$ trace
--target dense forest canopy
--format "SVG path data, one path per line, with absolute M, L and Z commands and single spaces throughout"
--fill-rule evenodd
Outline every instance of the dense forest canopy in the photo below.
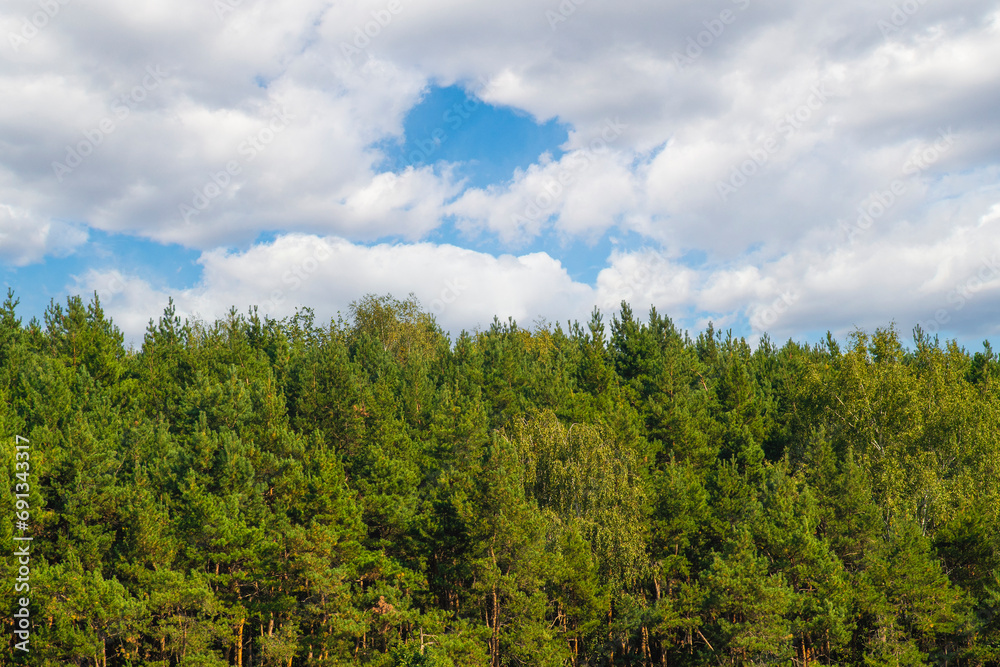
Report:
M 349 318 L 320 324 L 309 309 L 281 322 L 235 311 L 215 323 L 181 321 L 172 305 L 149 327 L 140 350 L 129 349 L 96 298 L 50 305 L 43 321 L 21 322 L 10 294 L 0 311 L 0 419 L 4 516 L 15 515 L 15 435 L 31 440 L 31 652 L 14 651 L 15 558 L 4 558 L 1 601 L 9 649 L 0 662 L 39 665 L 451 665 L 998 665 L 1000 649 L 1000 361 L 988 345 L 975 354 L 917 331 L 908 346 L 893 326 L 817 345 L 760 343 L 756 348 L 710 327 L 693 339 L 654 310 L 641 322 L 626 303 L 606 324 L 596 311 L 589 323 L 522 328 L 510 320 L 451 341 L 413 299 L 368 296 L 353 304 Z M 14 545 L 15 526 L 0 520 L 0 541 Z

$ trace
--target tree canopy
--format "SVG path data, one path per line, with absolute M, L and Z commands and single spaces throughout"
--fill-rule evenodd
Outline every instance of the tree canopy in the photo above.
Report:
M 16 559 L 4 558 L 0 603 L 10 649 L 0 664 L 128 666 L 401 665 L 445 666 L 600 665 L 1000 665 L 1000 361 L 988 343 L 975 354 L 917 331 L 908 346 L 893 325 L 816 345 L 763 341 L 756 347 L 711 327 L 692 338 L 654 308 L 643 322 L 626 302 L 607 324 L 596 310 L 590 322 L 524 329 L 511 319 L 451 340 L 413 297 L 367 296 L 352 304 L 348 318 L 320 324 L 308 308 L 282 321 L 234 310 L 214 323 L 182 321 L 172 304 L 148 327 L 141 349 L 130 349 L 96 297 L 51 304 L 42 321 L 21 322 L 12 292 L 0 309 L 0 423 L 3 434 L 0 498 L 7 517 L 15 514 L 15 434 L 31 442 L 31 654 L 13 651 Z M 13 525 L 3 521 L 0 538 L 13 545 Z

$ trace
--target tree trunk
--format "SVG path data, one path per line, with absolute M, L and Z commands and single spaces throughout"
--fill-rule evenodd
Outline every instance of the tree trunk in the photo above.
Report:
M 492 667 L 500 667 L 499 652 L 498 603 L 497 584 L 495 580 L 492 587 L 492 600 L 493 612 L 492 633 L 490 642 L 491 648 L 491 663 Z M 491 557 L 495 570 L 499 572 L 495 553 L 491 545 L 490 552 Z
M 243 631 L 245 620 L 241 617 L 238 623 L 237 630 L 236 662 L 236 667 L 242 667 L 243 661 Z
M 610 654 L 610 665 L 614 665 L 615 655 L 613 640 L 613 634 L 611 625 L 612 623 L 612 605 L 609 600 L 608 623 L 609 634 L 608 636 L 609 640 Z
M 496 584 L 494 584 L 492 592 L 493 614 L 491 643 L 492 647 L 492 659 L 493 667 L 499 667 L 500 663 L 499 658 L 498 616 L 498 600 Z

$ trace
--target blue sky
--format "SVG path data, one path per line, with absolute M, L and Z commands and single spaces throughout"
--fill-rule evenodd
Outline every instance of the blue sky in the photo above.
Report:
M 488 326 L 494 315 L 524 322 L 586 320 L 595 306 L 610 315 L 624 299 L 641 312 L 652 304 L 695 333 L 709 321 L 755 341 L 766 331 L 775 339 L 819 340 L 828 329 L 842 340 L 855 328 L 872 329 L 894 322 L 906 337 L 915 324 L 974 348 L 1000 333 L 994 314 L 1000 304 L 1000 116 L 1000 69 L 1000 5 L 996 2 L 824 4 L 750 0 L 644 3 L 514 1 L 499 7 L 447 1 L 330 3 L 313 0 L 225 3 L 154 0 L 122 10 L 110 0 L 64 5 L 37 31 L 23 28 L 38 9 L 32 1 L 13 0 L 0 9 L 0 79 L 5 93 L 0 115 L 0 274 L 21 300 L 23 317 L 40 316 L 51 299 L 95 292 L 132 343 L 172 297 L 183 316 L 210 319 L 253 305 L 278 318 L 305 304 L 329 318 L 366 293 L 415 294 L 449 332 Z
M 385 160 L 377 167 L 397 172 L 404 171 L 407 166 L 418 167 L 437 164 L 456 165 L 457 176 L 464 179 L 469 186 L 482 188 L 511 181 L 516 169 L 525 170 L 547 152 L 557 160 L 564 154 L 560 147 L 568 138 L 567 127 L 553 119 L 542 123 L 525 112 L 509 107 L 487 104 L 458 84 L 443 87 L 431 85 L 418 103 L 410 109 L 404 120 L 402 136 L 384 140 L 377 147 L 385 153 Z

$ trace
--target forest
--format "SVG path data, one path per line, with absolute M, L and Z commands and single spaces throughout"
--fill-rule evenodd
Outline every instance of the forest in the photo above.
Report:
M 216 322 L 182 320 L 172 302 L 148 328 L 140 347 L 128 346 L 96 296 L 51 303 L 41 320 L 22 321 L 10 291 L 0 310 L 0 539 L 4 665 L 291 667 L 313 665 L 429 666 L 1000 665 L 1000 361 L 987 342 L 976 353 L 916 329 L 904 338 L 895 325 L 812 344 L 747 341 L 709 326 L 694 338 L 654 309 L 640 319 L 626 302 L 607 321 L 597 310 L 586 324 L 501 321 L 451 339 L 413 297 L 364 296 L 333 321 L 321 322 L 308 307 L 281 321 L 234 309 Z M 30 535 L 30 591 L 18 593 L 17 535 Z M 30 653 L 16 648 L 17 611 L 30 611 Z M 14 525 L 17 508 L 28 507 L 28 529 Z

